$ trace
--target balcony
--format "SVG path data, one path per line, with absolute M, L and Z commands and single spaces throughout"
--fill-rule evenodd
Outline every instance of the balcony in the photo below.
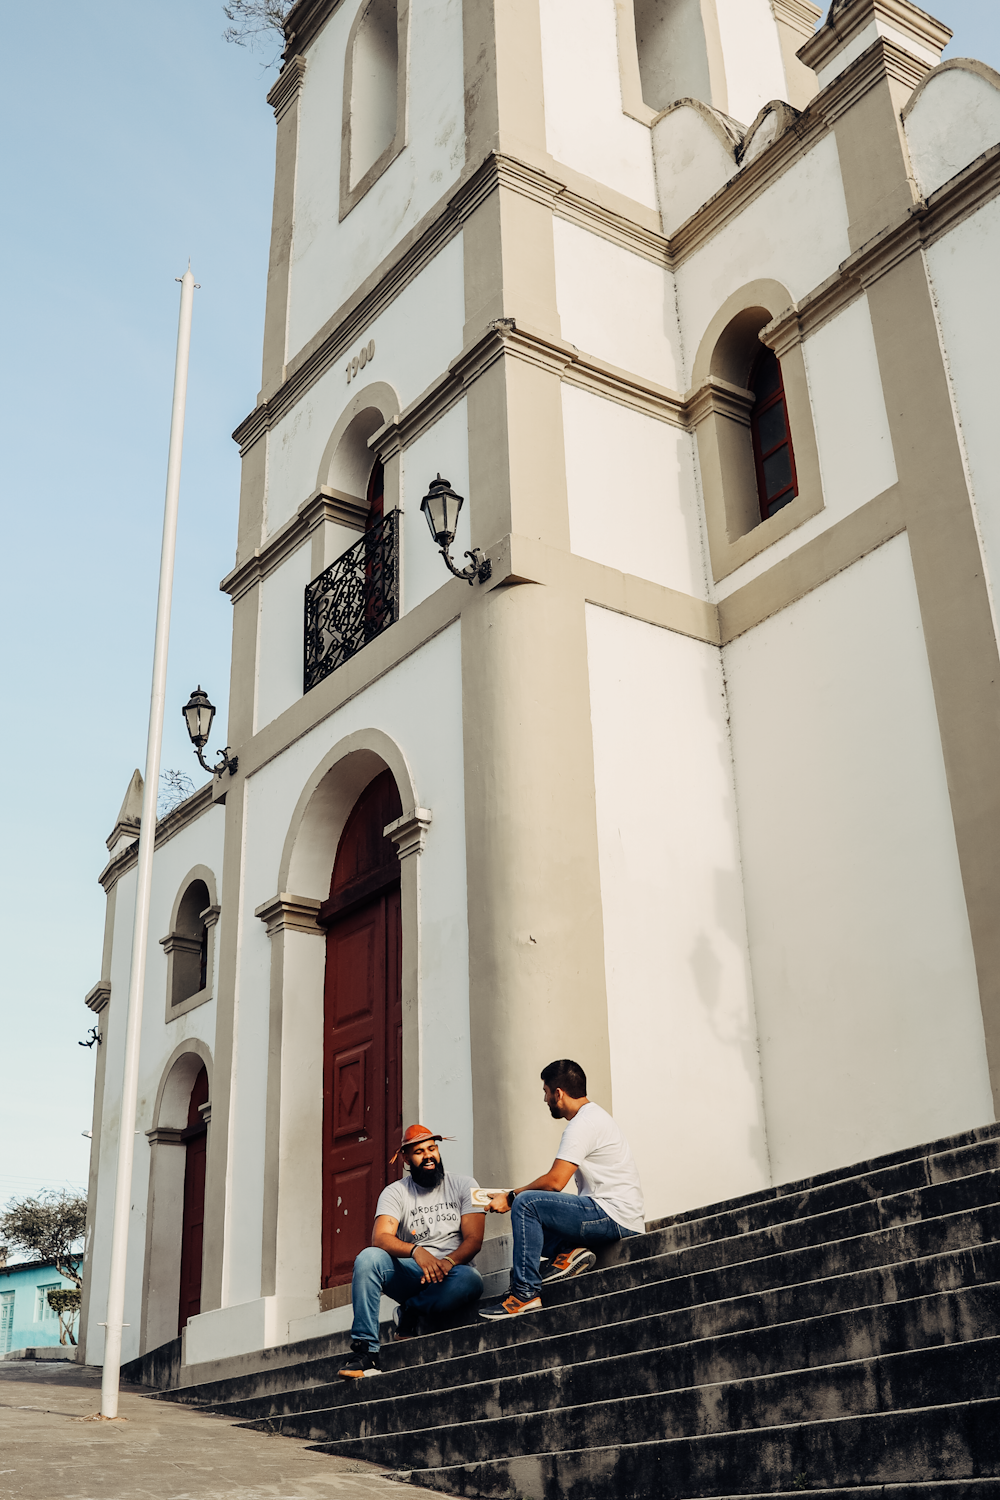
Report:
M 306 587 L 304 626 L 304 692 L 308 692 L 399 618 L 399 509 L 394 509 L 378 520 L 361 538 Z

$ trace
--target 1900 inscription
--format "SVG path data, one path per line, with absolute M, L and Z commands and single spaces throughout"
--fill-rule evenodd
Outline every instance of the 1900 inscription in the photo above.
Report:
M 359 372 L 374 358 L 375 350 L 375 339 L 370 339 L 367 344 L 363 345 L 360 350 L 347 364 L 346 368 L 347 384 L 358 376 Z

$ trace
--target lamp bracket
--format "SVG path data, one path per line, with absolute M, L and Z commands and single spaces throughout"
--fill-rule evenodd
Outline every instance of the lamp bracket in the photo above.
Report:
M 229 755 L 229 746 L 218 752 L 220 759 L 214 766 L 209 765 L 203 757 L 200 747 L 195 746 L 194 753 L 203 769 L 213 775 L 221 778 L 227 770 L 231 776 L 235 774 L 238 768 L 238 757 Z
M 440 547 L 440 552 L 447 566 L 454 576 L 463 579 L 472 587 L 477 579 L 481 583 L 488 581 L 492 575 L 492 565 L 490 560 L 484 556 L 478 547 L 464 553 L 464 556 L 470 559 L 469 565 L 460 570 L 451 559 L 448 545 Z

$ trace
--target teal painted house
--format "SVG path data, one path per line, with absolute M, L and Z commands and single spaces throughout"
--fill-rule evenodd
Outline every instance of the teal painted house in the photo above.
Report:
M 18 1349 L 60 1344 L 59 1316 L 48 1306 L 47 1292 L 54 1289 L 71 1288 L 74 1284 L 61 1275 L 52 1262 L 25 1262 L 0 1267 L 0 1357 Z M 72 1327 L 76 1338 L 76 1314 Z

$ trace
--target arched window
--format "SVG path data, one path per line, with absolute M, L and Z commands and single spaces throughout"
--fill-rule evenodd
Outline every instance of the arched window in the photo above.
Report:
M 192 871 L 176 902 L 170 932 L 160 942 L 167 956 L 166 1019 L 170 1020 L 210 998 L 213 957 L 213 935 L 219 912 L 208 883 L 212 875 L 203 867 L 197 867 L 204 875 Z
M 341 179 L 341 219 L 380 176 L 402 148 L 405 136 L 405 46 L 407 31 L 407 0 L 368 0 L 359 9 L 348 41 L 345 69 L 343 144 Z
M 755 398 L 750 425 L 761 519 L 766 520 L 794 499 L 798 492 L 792 443 L 780 363 L 773 351 L 765 347 L 756 358 L 748 385 Z

